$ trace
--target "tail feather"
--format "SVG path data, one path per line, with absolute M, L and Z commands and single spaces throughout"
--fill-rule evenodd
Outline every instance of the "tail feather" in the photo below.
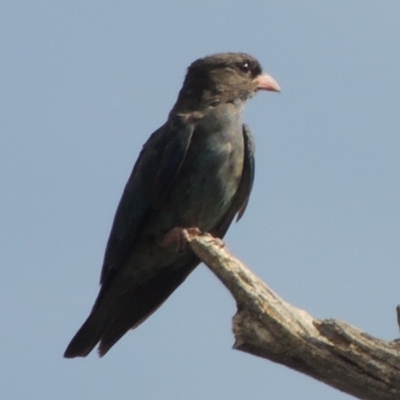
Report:
M 86 357 L 98 343 L 103 333 L 106 328 L 106 319 L 95 310 L 94 309 L 82 326 L 75 335 L 69 344 L 64 354 L 64 358 Z
M 130 293 L 124 307 L 121 308 L 118 313 L 101 336 L 99 348 L 99 355 L 103 357 L 111 348 L 128 330 L 136 328 L 142 323 L 158 309 L 187 277 L 199 262 L 196 258 L 192 263 L 172 272 L 167 268 L 151 280 Z
M 200 261 L 196 258 L 192 258 L 190 262 L 179 268 L 165 268 L 150 280 L 136 287 L 117 298 L 108 298 L 108 294 L 100 291 L 99 297 L 102 297 L 100 302 L 96 301 L 95 305 L 90 315 L 71 341 L 64 354 L 65 358 L 83 357 L 87 356 L 100 341 L 99 354 L 101 356 L 105 355 L 116 342 L 129 330 L 135 328 L 143 322 L 164 303 L 173 292 L 186 278 Z M 115 289 L 113 293 L 115 297 Z

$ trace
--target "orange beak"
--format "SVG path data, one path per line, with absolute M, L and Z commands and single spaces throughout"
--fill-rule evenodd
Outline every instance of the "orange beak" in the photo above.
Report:
M 264 90 L 276 92 L 280 92 L 280 87 L 276 80 L 271 76 L 267 74 L 262 74 L 257 77 L 254 81 L 257 85 L 257 89 L 260 90 Z

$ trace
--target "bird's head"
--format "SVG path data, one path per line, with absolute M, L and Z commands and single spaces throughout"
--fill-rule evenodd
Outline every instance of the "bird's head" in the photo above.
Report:
M 206 106 L 223 102 L 232 102 L 238 100 L 244 101 L 251 97 L 259 90 L 265 90 L 279 92 L 280 88 L 277 82 L 269 75 L 262 72 L 262 68 L 259 62 L 253 57 L 244 53 L 219 53 L 194 61 L 189 67 L 178 99 L 178 103 L 186 103 L 198 107 L 199 104 Z

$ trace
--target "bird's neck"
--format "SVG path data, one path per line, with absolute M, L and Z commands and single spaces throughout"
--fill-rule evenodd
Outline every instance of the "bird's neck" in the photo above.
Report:
M 211 107 L 214 107 L 220 104 L 227 103 L 232 103 L 242 108 L 248 96 L 248 93 L 240 93 L 231 91 L 227 91 L 222 88 L 215 87 L 208 89 L 203 88 L 196 90 L 198 88 L 185 88 L 185 85 L 180 92 L 177 100 L 170 114 L 184 113 L 203 112 Z

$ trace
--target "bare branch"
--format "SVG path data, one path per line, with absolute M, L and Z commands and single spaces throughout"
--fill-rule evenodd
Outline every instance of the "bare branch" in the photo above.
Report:
M 221 241 L 209 235 L 187 235 L 191 248 L 202 261 L 212 270 L 228 289 L 236 300 L 238 310 L 233 319 L 233 330 L 235 337 L 234 348 L 274 361 L 306 374 L 331 386 L 361 399 L 370 400 L 400 400 L 400 345 L 397 341 L 389 342 L 373 337 L 337 319 L 322 320 L 313 318 L 310 314 L 287 303 L 274 292 L 228 251 Z

